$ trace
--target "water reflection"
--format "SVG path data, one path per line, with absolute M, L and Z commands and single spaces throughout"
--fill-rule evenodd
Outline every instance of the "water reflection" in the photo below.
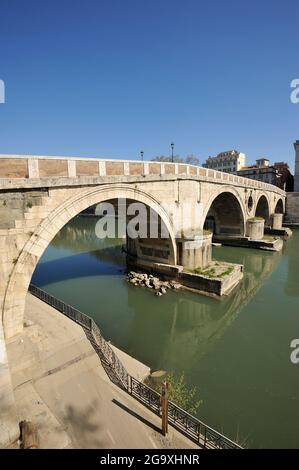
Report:
M 128 285 L 124 278 L 125 259 L 121 251 L 122 240 L 99 240 L 94 236 L 95 218 L 77 217 L 57 235 L 41 260 L 34 274 L 33 282 L 49 292 L 89 314 L 97 321 L 105 337 L 152 368 L 184 372 L 188 382 L 199 387 L 204 403 L 200 410 L 200 417 L 234 439 L 238 431 L 241 436 L 250 436 L 249 445 L 257 447 L 294 447 L 299 445 L 299 423 L 296 415 L 299 399 L 299 369 L 289 362 L 289 346 L 291 339 L 298 336 L 298 301 L 299 233 L 295 233 L 282 252 L 276 253 L 229 247 L 214 248 L 213 258 L 244 264 L 244 279 L 230 296 L 218 300 L 198 295 L 187 291 L 171 292 L 160 298 L 155 297 L 152 291 Z M 284 435 L 277 426 L 277 422 L 284 423 Z

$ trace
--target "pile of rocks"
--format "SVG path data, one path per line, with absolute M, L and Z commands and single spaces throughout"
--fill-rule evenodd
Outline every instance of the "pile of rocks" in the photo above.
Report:
M 156 277 L 150 274 L 142 273 L 138 273 L 133 271 L 127 272 L 127 278 L 128 282 L 132 284 L 137 286 L 146 287 L 155 291 L 155 296 L 161 296 L 167 293 L 167 289 L 178 289 L 182 286 L 177 282 L 172 280 L 170 281 L 163 281 Z

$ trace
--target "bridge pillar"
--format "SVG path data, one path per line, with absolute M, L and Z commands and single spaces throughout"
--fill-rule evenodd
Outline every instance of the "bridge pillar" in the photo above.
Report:
M 203 268 L 207 267 L 210 263 L 212 258 L 212 233 L 204 233 L 204 234 L 193 237 L 178 240 L 178 264 L 183 266 L 188 269 Z
M 247 223 L 247 236 L 252 240 L 261 240 L 264 236 L 264 228 L 265 220 L 261 218 L 254 217 L 254 218 L 248 220 Z
M 283 229 L 282 228 L 283 214 L 277 213 L 275 213 L 271 215 L 272 220 L 272 229 L 277 230 Z

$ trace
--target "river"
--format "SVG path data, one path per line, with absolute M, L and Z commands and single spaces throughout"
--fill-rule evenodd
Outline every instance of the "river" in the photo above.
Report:
M 95 235 L 96 218 L 79 216 L 62 229 L 44 253 L 35 271 L 32 282 L 43 289 L 93 317 L 100 327 L 104 337 L 129 354 L 143 362 L 153 370 L 162 369 L 179 375 L 184 372 L 186 382 L 191 386 L 197 386 L 199 398 L 203 401 L 197 416 L 214 428 L 249 448 L 278 448 L 299 447 L 299 366 L 290 362 L 290 341 L 299 336 L 299 231 L 295 230 L 292 238 L 286 242 L 282 252 L 276 253 L 241 248 L 223 247 L 213 247 L 213 258 L 244 264 L 245 275 L 241 284 L 227 297 L 218 300 L 186 291 L 172 291 L 162 297 L 156 297 L 151 290 L 129 285 L 124 278 L 125 262 L 121 249 L 122 239 L 99 240 Z

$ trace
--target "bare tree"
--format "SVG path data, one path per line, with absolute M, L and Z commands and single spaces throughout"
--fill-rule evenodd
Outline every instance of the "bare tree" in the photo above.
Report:
M 185 158 L 178 156 L 180 155 L 176 155 L 173 157 L 173 161 L 176 163 L 185 163 L 193 165 L 199 165 L 199 158 L 192 154 L 189 155 L 188 154 Z M 172 162 L 172 157 L 170 156 L 165 156 L 161 155 L 163 156 L 157 156 L 153 158 L 152 157 L 152 161 L 159 162 Z

